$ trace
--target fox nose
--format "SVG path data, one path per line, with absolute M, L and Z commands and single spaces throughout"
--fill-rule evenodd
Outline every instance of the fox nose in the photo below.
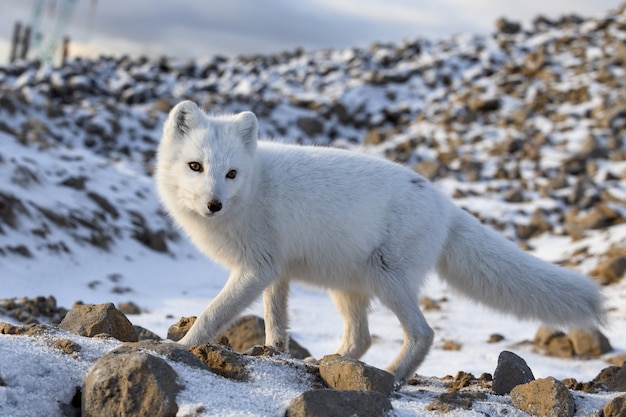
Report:
M 211 213 L 218 212 L 222 209 L 222 204 L 220 200 L 212 200 L 208 202 L 207 207 L 208 209 Z

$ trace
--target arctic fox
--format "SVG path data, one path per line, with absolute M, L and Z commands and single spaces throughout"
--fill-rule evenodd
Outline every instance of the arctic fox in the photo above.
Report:
M 418 173 L 387 160 L 345 150 L 257 141 L 258 127 L 256 116 L 249 111 L 233 115 L 208 116 L 192 102 L 184 101 L 173 108 L 166 122 L 157 157 L 156 184 L 162 202 L 174 220 L 202 252 L 231 270 L 227 283 L 200 316 L 180 343 L 187 346 L 212 342 L 234 318 L 263 293 L 267 345 L 283 350 L 288 347 L 287 322 L 287 298 L 291 279 L 327 288 L 344 321 L 343 337 L 337 353 L 357 359 L 371 346 L 367 314 L 370 301 L 375 296 L 398 317 L 404 334 L 403 348 L 388 369 L 399 383 L 410 377 L 426 356 L 434 335 L 419 308 L 418 293 L 427 274 L 434 270 L 454 288 L 486 306 L 526 319 L 536 319 L 554 325 L 593 326 L 604 321 L 603 299 L 596 285 L 587 277 L 533 257 L 456 206 Z

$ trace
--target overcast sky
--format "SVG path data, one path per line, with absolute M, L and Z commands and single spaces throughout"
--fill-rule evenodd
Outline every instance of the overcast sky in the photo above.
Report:
M 157 56 L 164 55 L 183 58 L 210 56 L 215 54 L 232 55 L 251 53 L 268 53 L 300 47 L 310 50 L 332 47 L 366 46 L 376 41 L 395 41 L 417 37 L 440 38 L 457 33 L 475 33 L 486 34 L 493 30 L 495 20 L 502 16 L 528 24 L 538 13 L 555 18 L 563 14 L 600 15 L 619 6 L 620 1 L 598 0 L 528 0 L 522 1 L 476 0 L 224 0 L 77 0 L 67 31 L 72 41 L 71 55 L 94 56 L 102 54 L 119 56 L 123 54 Z M 32 10 L 36 0 L 0 0 L 0 65 L 7 62 L 14 23 L 18 20 L 27 25 L 31 20 Z M 43 20 L 49 32 L 53 30 L 52 20 Z M 57 8 L 64 0 L 56 0 Z M 95 14 L 90 11 L 95 3 Z M 53 0 L 42 0 L 47 4 Z

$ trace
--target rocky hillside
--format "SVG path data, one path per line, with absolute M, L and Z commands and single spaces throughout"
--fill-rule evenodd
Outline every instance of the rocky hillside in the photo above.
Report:
M 250 109 L 257 113 L 264 135 L 290 141 L 360 148 L 409 165 L 440 184 L 457 202 L 521 243 L 546 232 L 581 239 L 596 230 L 608 230 L 625 221 L 626 100 L 624 94 L 626 55 L 626 13 L 623 6 L 601 18 L 564 17 L 553 20 L 539 16 L 529 29 L 501 20 L 498 31 L 489 37 L 461 35 L 439 41 L 416 39 L 398 44 L 376 44 L 367 49 L 304 51 L 298 50 L 267 56 L 216 57 L 188 62 L 124 57 L 74 61 L 59 69 L 28 62 L 0 69 L 0 130 L 5 142 L 19 141 L 19 151 L 0 150 L 0 169 L 10 181 L 0 186 L 2 216 L 0 250 L 1 256 L 31 256 L 42 251 L 71 252 L 75 243 L 92 245 L 106 251 L 119 238 L 132 237 L 156 250 L 165 251 L 174 234 L 156 213 L 147 216 L 137 209 L 150 194 L 148 181 L 138 185 L 127 179 L 150 174 L 162 122 L 170 106 L 183 99 L 194 99 L 210 112 L 232 112 Z M 593 269 L 600 256 L 581 249 L 567 262 L 576 264 L 594 257 L 584 268 Z M 27 160 L 34 152 L 50 159 L 38 167 Z M 41 200 L 37 186 L 44 186 L 55 198 Z M 15 230 L 28 235 L 28 241 L 10 238 Z M 118 201 L 110 201 L 110 193 L 125 193 Z M 625 254 L 619 244 L 610 253 Z

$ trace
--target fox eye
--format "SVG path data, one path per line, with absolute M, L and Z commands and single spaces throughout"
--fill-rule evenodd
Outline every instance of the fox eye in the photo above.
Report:
M 199 162 L 191 162 L 187 164 L 191 170 L 195 172 L 202 172 L 203 169 L 202 166 Z
M 236 177 L 237 173 L 237 171 L 233 169 L 227 172 L 229 173 L 226 174 L 226 178 L 230 179 L 234 179 Z

